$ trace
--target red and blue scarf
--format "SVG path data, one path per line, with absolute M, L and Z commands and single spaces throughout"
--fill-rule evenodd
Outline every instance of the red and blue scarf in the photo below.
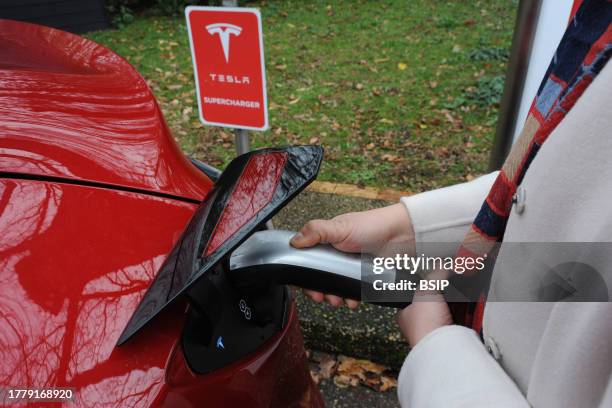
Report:
M 459 249 L 458 256 L 473 257 L 489 254 L 498 242 L 502 241 L 516 191 L 530 165 L 541 147 L 557 126 L 565 117 L 605 65 L 612 54 L 612 0 L 577 0 L 574 5 L 572 16 L 569 24 L 536 95 L 523 128 L 482 206 Z M 463 324 L 470 326 L 477 332 L 481 332 L 486 296 L 483 292 L 479 302 L 465 313 Z M 605 84 L 612 88 L 612 84 Z

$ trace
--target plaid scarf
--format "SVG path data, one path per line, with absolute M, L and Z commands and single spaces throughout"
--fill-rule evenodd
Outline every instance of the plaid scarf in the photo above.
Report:
M 504 163 L 500 172 L 458 251 L 458 256 L 471 257 L 489 255 L 497 242 L 502 242 L 514 195 L 532 161 L 549 136 L 570 110 L 605 65 L 612 53 L 612 0 L 604 0 L 578 0 L 574 6 L 572 17 L 533 102 L 522 130 Z M 483 292 L 478 303 L 463 310 L 463 323 L 481 333 L 486 296 Z

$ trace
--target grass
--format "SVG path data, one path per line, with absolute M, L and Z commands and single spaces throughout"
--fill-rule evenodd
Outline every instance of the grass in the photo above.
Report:
M 357 0 L 340 2 L 278 0 L 252 2 L 249 6 L 259 7 L 263 13 L 270 120 L 271 129 L 263 133 L 251 132 L 252 145 L 256 147 L 311 143 L 321 143 L 326 149 L 326 158 L 318 179 L 364 185 L 420 191 L 465 180 L 485 171 L 497 115 L 497 103 L 501 92 L 514 20 L 516 1 Z M 198 123 L 192 68 L 184 18 L 143 14 L 122 29 L 90 33 L 89 37 L 127 58 L 145 77 L 159 100 L 171 129 L 185 151 L 216 166 L 223 167 L 234 155 L 233 137 L 230 130 L 203 126 Z

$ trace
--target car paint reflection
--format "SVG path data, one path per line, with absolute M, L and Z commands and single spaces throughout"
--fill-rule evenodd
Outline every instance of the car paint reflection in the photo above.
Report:
M 77 400 L 87 407 L 95 401 L 99 406 L 150 401 L 155 398 L 161 389 L 166 361 L 179 335 L 180 323 L 161 322 L 150 332 L 146 349 L 140 344 L 120 350 L 114 348 L 116 340 L 153 277 L 193 212 L 195 205 L 186 203 L 122 192 L 25 180 L 5 180 L 0 180 L 0 337 L 0 384 L 23 387 L 67 386 L 77 388 Z
M 165 193 L 201 201 L 212 185 L 211 181 L 192 166 L 179 150 L 163 118 L 160 108 L 144 79 L 122 58 L 107 49 L 84 38 L 45 27 L 0 19 L 0 132 L 0 172 L 22 172 L 98 182 Z

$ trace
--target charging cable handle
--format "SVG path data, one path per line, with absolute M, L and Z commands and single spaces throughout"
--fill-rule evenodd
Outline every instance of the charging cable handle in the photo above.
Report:
M 287 284 L 361 301 L 362 287 L 362 262 L 360 254 L 350 254 L 339 251 L 328 244 L 319 244 L 313 247 L 301 249 L 294 248 L 289 243 L 295 232 L 278 230 L 263 230 L 255 233 L 233 252 L 230 258 L 228 276 L 238 290 L 251 292 L 266 288 L 273 284 Z M 402 308 L 410 304 L 410 302 L 372 302 L 384 306 Z

